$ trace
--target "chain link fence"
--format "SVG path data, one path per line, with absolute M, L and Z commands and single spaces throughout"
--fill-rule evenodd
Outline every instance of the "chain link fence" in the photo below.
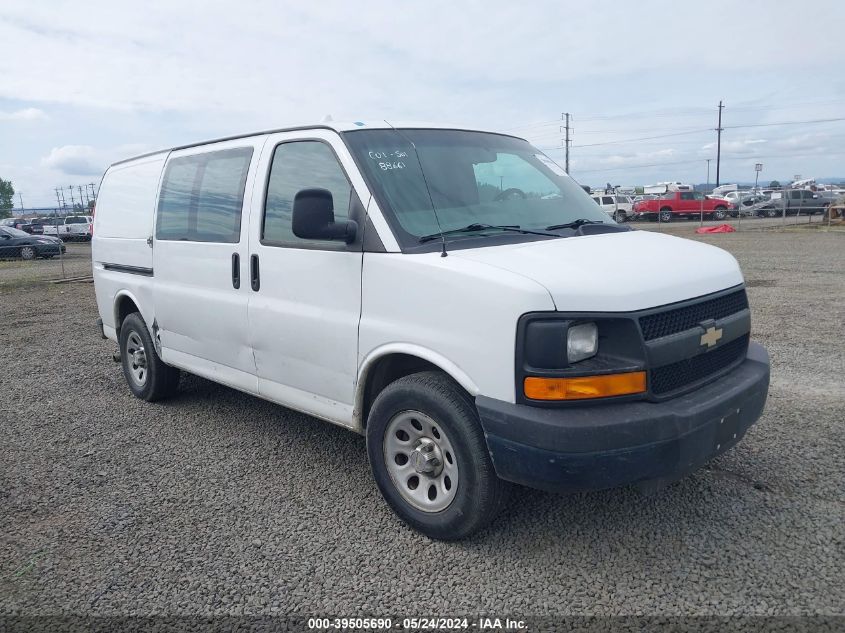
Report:
M 65 282 L 90 280 L 92 274 L 90 241 L 73 241 L 63 242 L 55 238 L 29 236 L 25 238 L 9 232 L 7 227 L 0 227 L 0 292 L 37 282 Z

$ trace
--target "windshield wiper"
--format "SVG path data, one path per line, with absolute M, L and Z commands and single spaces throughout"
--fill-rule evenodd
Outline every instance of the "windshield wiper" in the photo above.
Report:
M 475 232 L 494 229 L 498 230 L 555 237 L 561 237 L 552 233 L 523 229 L 518 225 L 494 225 L 479 223 L 474 223 L 464 227 L 440 232 L 423 236 L 419 238 L 419 242 L 422 243 L 436 239 L 446 235 Z
M 604 224 L 604 222 L 580 218 L 570 222 L 561 224 L 557 224 L 546 227 L 546 230 L 572 229 L 576 229 L 581 226 L 589 224 Z

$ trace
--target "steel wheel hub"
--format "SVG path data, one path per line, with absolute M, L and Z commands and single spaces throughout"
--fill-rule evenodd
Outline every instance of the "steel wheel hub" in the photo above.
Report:
M 395 415 L 387 425 L 383 445 L 383 453 L 386 467 L 394 485 L 405 501 L 420 510 L 427 512 L 439 512 L 448 507 L 454 499 L 459 483 L 459 471 L 456 454 L 449 439 L 440 425 L 427 415 L 418 411 L 404 411 Z
M 127 338 L 125 355 L 128 372 L 133 383 L 140 387 L 144 387 L 147 376 L 147 365 L 146 354 L 143 342 L 137 332 L 132 331 Z

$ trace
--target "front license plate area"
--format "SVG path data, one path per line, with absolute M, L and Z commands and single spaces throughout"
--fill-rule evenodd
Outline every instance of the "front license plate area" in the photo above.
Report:
M 717 426 L 716 432 L 713 444 L 713 450 L 718 451 L 736 442 L 739 438 L 739 409 L 733 409 L 721 417 Z

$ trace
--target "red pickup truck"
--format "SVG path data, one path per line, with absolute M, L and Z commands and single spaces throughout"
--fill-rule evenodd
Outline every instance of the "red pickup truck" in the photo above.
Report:
M 718 220 L 724 219 L 727 215 L 729 209 L 733 208 L 732 204 L 726 200 L 718 198 L 710 198 L 699 192 L 679 191 L 681 192 L 669 192 L 656 199 L 642 200 L 635 203 L 632 210 L 635 218 L 655 218 L 659 216 L 660 221 L 668 222 L 674 217 L 699 216 L 702 210 L 706 217 Z

